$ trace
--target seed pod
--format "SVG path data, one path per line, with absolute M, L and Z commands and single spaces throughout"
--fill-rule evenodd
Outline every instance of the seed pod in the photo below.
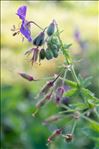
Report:
M 43 106 L 46 102 L 48 100 L 51 98 L 52 92 L 50 93 L 49 94 L 45 96 L 45 98 L 37 102 L 39 103 L 36 104 L 36 108 L 38 108 L 38 109 Z
M 54 82 L 52 81 L 50 81 L 45 84 L 45 85 L 42 89 L 40 93 L 40 94 L 44 93 L 42 94 L 46 94 L 53 85 Z
M 33 40 L 33 44 L 37 46 L 41 46 L 44 42 L 45 33 L 43 32 L 42 32 Z
M 43 49 L 42 48 L 39 55 L 40 59 L 42 59 L 42 61 L 45 57 L 45 50 Z
M 47 94 L 49 90 L 53 87 L 55 82 L 59 77 L 61 73 L 53 80 L 51 80 L 46 83 L 40 92 L 39 95 L 46 94 Z
M 47 48 L 46 51 L 46 59 L 49 60 L 53 58 L 53 54 L 51 50 Z
M 58 121 L 58 120 L 62 117 L 58 115 L 55 115 L 51 116 L 44 121 L 43 124 L 46 125 L 50 123 Z
M 56 130 L 55 130 L 52 135 L 51 135 L 48 139 L 49 144 L 53 139 L 54 138 L 58 136 L 62 133 L 63 128 L 61 128 Z
M 48 37 L 49 36 L 51 36 L 54 32 L 55 28 L 55 25 L 54 20 L 49 26 L 47 30 Z

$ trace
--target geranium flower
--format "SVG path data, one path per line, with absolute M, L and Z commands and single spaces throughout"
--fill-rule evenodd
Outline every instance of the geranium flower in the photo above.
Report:
M 13 36 L 15 36 L 15 35 L 20 33 L 27 39 L 28 39 L 29 42 L 33 41 L 32 40 L 30 29 L 30 23 L 28 23 L 28 21 L 26 19 L 27 6 L 23 6 L 19 7 L 16 14 L 18 15 L 22 22 L 20 28 L 18 29 L 11 30 L 14 31 Z
M 21 26 L 20 31 L 28 40 L 30 43 L 32 41 L 30 29 L 29 30 L 30 26 L 31 25 L 27 25 L 27 21 L 25 20 L 23 20 Z

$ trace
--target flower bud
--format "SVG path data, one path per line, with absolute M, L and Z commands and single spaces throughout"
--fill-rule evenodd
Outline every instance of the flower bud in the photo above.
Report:
M 53 55 L 55 58 L 58 57 L 58 50 L 56 49 L 52 49 Z
M 32 77 L 32 76 L 25 73 L 19 73 L 20 76 L 29 81 L 38 81 L 36 80 Z
M 55 97 L 56 103 L 60 104 L 59 103 L 61 102 L 62 96 L 64 92 L 64 87 L 59 87 L 58 89 L 57 87 L 56 95 L 56 99 Z
M 33 44 L 37 46 L 41 46 L 44 42 L 45 33 L 43 32 L 42 32 L 33 40 Z
M 49 36 L 50 36 L 54 33 L 55 29 L 55 25 L 54 20 L 49 26 L 47 30 L 48 37 Z
M 47 48 L 46 51 L 46 59 L 49 60 L 53 58 L 53 54 L 51 50 Z
M 45 50 L 43 49 L 41 49 L 39 56 L 42 61 L 45 57 Z

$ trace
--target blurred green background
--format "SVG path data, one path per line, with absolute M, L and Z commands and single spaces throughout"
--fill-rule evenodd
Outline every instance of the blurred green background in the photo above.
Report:
M 58 68 L 63 62 L 63 58 L 64 57 L 60 56 L 56 59 L 49 61 L 44 60 L 40 65 L 36 64 L 32 66 L 31 65 L 28 59 L 24 56 L 24 52 L 32 47 L 32 44 L 29 44 L 26 39 L 23 44 L 21 41 L 21 36 L 17 36 L 13 37 L 11 30 L 13 24 L 17 26 L 20 22 L 19 18 L 16 15 L 16 11 L 20 5 L 28 5 L 27 20 L 33 20 L 43 27 L 47 26 L 54 18 L 56 20 L 61 30 L 65 31 L 60 35 L 65 43 L 72 43 L 71 53 L 73 56 L 74 60 L 82 59 L 79 63 L 75 63 L 77 72 L 80 72 L 83 77 L 89 76 L 93 76 L 92 81 L 92 85 L 89 86 L 89 89 L 95 93 L 96 97 L 99 97 L 99 66 L 98 31 L 98 1 L 2 1 L 1 4 L 1 66 L 1 89 L 2 93 L 1 104 L 1 118 L 2 122 L 1 127 L 2 132 L 1 133 L 2 149 L 48 149 L 46 148 L 55 149 L 78 149 L 76 148 L 85 149 L 93 149 L 93 143 L 90 139 L 88 140 L 82 133 L 74 143 L 68 144 L 61 140 L 50 146 L 46 146 L 46 142 L 48 137 L 51 133 L 49 129 L 41 124 L 43 118 L 56 112 L 57 108 L 51 104 L 50 104 L 42 109 L 37 119 L 35 119 L 31 116 L 33 111 L 34 106 L 36 102 L 34 98 L 39 91 L 44 82 L 43 78 L 51 76 L 57 72 Z M 76 27 L 80 29 L 82 39 L 86 40 L 88 45 L 86 49 L 81 49 L 79 45 L 75 40 L 73 35 Z M 43 80 L 35 83 L 31 83 L 21 78 L 18 74 L 19 71 L 23 71 L 32 74 L 36 78 Z M 32 33 L 34 37 L 40 30 L 36 27 L 32 25 Z

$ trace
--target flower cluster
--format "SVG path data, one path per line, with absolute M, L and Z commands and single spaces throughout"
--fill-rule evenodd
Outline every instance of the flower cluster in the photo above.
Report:
M 27 7 L 26 6 L 23 6 L 19 7 L 16 14 L 18 15 L 20 20 L 21 20 L 21 24 L 19 29 L 16 29 L 14 24 L 12 31 L 14 31 L 13 36 L 15 36 L 17 34 L 21 33 L 23 36 L 24 37 L 30 42 L 32 42 L 33 46 L 34 47 L 29 50 L 25 52 L 25 55 L 28 55 L 32 54 L 32 58 L 31 59 L 32 64 L 36 62 L 39 58 L 39 62 L 44 59 L 50 60 L 50 59 L 58 57 L 60 46 L 59 41 L 57 37 L 55 29 L 56 29 L 56 23 L 54 19 L 49 25 L 47 25 L 49 26 L 44 28 L 46 29 L 44 29 L 38 25 L 38 24 L 33 21 L 27 21 L 26 18 Z M 32 23 L 38 27 L 42 30 L 37 36 L 32 38 L 30 27 L 31 27 L 31 23 Z
M 71 127 L 71 131 L 67 132 L 66 133 L 64 128 L 68 126 L 60 126 L 62 127 L 56 129 L 48 138 L 48 143 L 50 143 L 58 136 L 60 136 L 64 138 L 66 142 L 71 142 L 74 136 L 74 132 L 79 119 L 80 122 L 80 118 L 87 120 L 91 123 L 91 122 L 99 126 L 96 122 L 90 119 L 90 116 L 91 112 L 96 112 L 97 108 L 96 104 L 99 104 L 99 102 L 92 92 L 86 88 L 89 82 L 88 83 L 89 78 L 84 79 L 79 75 L 78 77 L 76 74 L 73 63 L 72 58 L 70 55 L 69 50 L 68 50 L 71 45 L 72 44 L 64 44 L 61 39 L 60 36 L 60 32 L 58 26 L 58 25 L 54 19 L 47 27 L 43 28 L 39 25 L 33 21 L 27 21 L 26 18 L 27 7 L 26 6 L 22 6 L 20 7 L 19 7 L 16 14 L 18 15 L 21 22 L 19 29 L 16 29 L 14 25 L 12 31 L 14 31 L 13 35 L 15 36 L 17 34 L 21 33 L 28 41 L 32 43 L 33 47 L 25 52 L 25 55 L 29 55 L 32 54 L 32 56 L 31 60 L 32 64 L 38 61 L 39 58 L 39 62 L 45 59 L 50 60 L 54 58 L 57 58 L 60 53 L 62 53 L 65 59 L 64 63 L 61 68 L 59 74 L 54 77 L 55 78 L 48 81 L 47 81 L 45 85 L 44 85 L 36 98 L 37 98 L 41 99 L 36 103 L 32 116 L 35 117 L 36 115 L 41 109 L 45 105 L 49 102 L 53 102 L 59 108 L 59 112 L 57 114 L 53 115 L 52 115 L 43 121 L 44 126 L 45 125 L 49 125 L 49 124 L 54 122 L 58 122 L 59 120 L 66 119 L 66 115 L 73 121 L 73 125 L 72 123 L 70 123 Z M 31 23 L 32 23 L 38 27 L 43 31 L 39 32 L 37 36 L 32 38 L 31 32 L 30 29 Z M 29 81 L 39 81 L 38 79 L 34 79 L 34 77 L 23 72 L 19 73 L 19 75 L 25 79 Z M 81 44 L 81 40 L 80 35 L 78 31 L 75 32 L 75 37 L 77 41 Z M 75 99 L 75 94 L 77 99 L 76 98 L 77 103 L 76 104 L 74 103 L 70 105 L 70 101 L 72 98 Z M 67 76 L 67 72 L 71 73 L 72 78 L 73 77 L 74 81 L 69 80 Z M 89 117 L 85 116 L 88 114 Z

